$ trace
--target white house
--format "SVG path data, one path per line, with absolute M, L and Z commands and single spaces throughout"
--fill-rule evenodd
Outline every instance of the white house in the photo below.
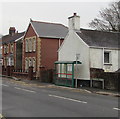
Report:
M 104 71 L 109 72 L 113 72 L 117 71 L 120 67 L 120 65 L 118 64 L 120 61 L 120 59 L 118 59 L 118 56 L 120 49 L 118 46 L 118 40 L 120 40 L 118 37 L 120 36 L 120 33 L 109 32 L 105 32 L 101 31 L 84 29 L 80 29 L 80 16 L 78 16 L 75 12 L 74 15 L 68 18 L 69 24 L 69 31 L 64 41 L 58 51 L 58 56 L 59 61 L 76 61 L 76 57 L 78 54 L 77 60 L 83 63 L 78 65 L 76 70 L 75 71 L 75 78 L 85 80 L 90 80 L 90 68 L 93 68 L 104 69 Z

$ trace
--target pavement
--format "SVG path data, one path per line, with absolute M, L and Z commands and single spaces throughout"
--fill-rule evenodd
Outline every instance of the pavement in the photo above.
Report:
M 30 86 L 41 87 L 56 88 L 62 89 L 65 90 L 73 90 L 71 91 L 76 92 L 91 93 L 103 95 L 107 95 L 116 97 L 120 97 L 120 92 L 115 91 L 111 90 L 102 89 L 96 88 L 86 87 L 74 88 L 68 87 L 60 86 L 53 84 L 47 83 L 43 83 L 38 80 L 33 80 L 19 79 L 15 77 L 12 77 L 4 76 L 2 77 L 6 77 L 13 80 L 10 80 L 17 83 L 20 83 L 24 85 Z

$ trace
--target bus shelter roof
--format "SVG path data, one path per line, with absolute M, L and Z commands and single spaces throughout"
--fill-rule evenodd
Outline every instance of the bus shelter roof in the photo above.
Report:
M 79 61 L 56 61 L 55 64 L 83 64 Z

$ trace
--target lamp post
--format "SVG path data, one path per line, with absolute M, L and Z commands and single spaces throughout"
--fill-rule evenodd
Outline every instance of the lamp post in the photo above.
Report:
M 77 83 L 78 73 L 77 75 L 78 71 L 77 68 L 78 70 L 77 65 L 77 61 L 79 60 L 80 56 L 80 54 L 76 53 L 76 81 L 75 86 L 77 89 Z

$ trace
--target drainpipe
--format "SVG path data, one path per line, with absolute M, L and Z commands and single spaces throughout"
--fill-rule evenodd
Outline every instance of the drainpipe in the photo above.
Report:
M 102 65 L 103 70 L 104 68 L 104 47 L 103 49 L 103 56 L 102 59 L 103 57 Z
M 61 38 L 59 38 L 59 39 L 58 46 L 59 44 L 58 50 L 60 48 L 61 42 L 60 43 Z

